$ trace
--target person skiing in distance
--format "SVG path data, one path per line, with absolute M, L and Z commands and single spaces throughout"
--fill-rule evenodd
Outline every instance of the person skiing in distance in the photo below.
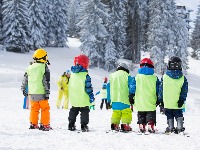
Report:
M 154 74 L 154 65 L 150 58 L 145 58 L 141 60 L 140 65 L 140 69 L 138 69 L 138 73 L 133 79 L 134 92 L 133 92 L 135 96 L 134 101 L 134 109 L 135 107 L 138 112 L 137 115 L 138 116 L 138 120 L 137 124 L 139 124 L 139 131 L 137 132 L 144 133 L 146 132 L 146 126 L 148 123 L 148 132 L 151 133 L 155 133 L 155 129 L 154 127 L 156 124 L 156 106 L 159 105 L 158 98 L 157 100 L 159 87 L 160 82 L 158 78 Z
M 28 84 L 28 89 L 30 98 L 30 102 L 31 106 L 30 111 L 30 128 L 28 129 L 39 129 L 43 131 L 48 131 L 51 129 L 50 124 L 50 107 L 48 102 L 50 91 L 50 72 L 48 68 L 47 63 L 49 63 L 47 53 L 44 49 L 40 48 L 35 51 L 33 55 L 33 60 L 34 58 L 35 62 L 27 68 L 26 73 L 23 80 L 21 88 L 22 91 L 24 96 L 27 96 L 28 94 L 26 91 L 26 87 Z M 41 117 L 40 128 L 38 125 L 39 113 L 41 109 Z
M 188 82 L 185 76 L 183 75 L 182 70 L 182 62 L 180 58 L 178 57 L 171 57 L 168 62 L 167 70 L 165 74 L 163 76 L 161 80 L 161 83 L 159 93 L 159 100 L 163 106 L 165 110 L 165 114 L 167 118 L 167 122 L 168 126 L 165 132 L 166 134 L 175 133 L 179 134 L 180 133 L 184 133 L 185 128 L 183 127 L 183 123 L 184 119 L 182 109 L 185 101 L 186 101 L 188 90 Z M 174 118 L 175 118 L 177 123 L 177 127 L 175 129 L 174 122 Z
M 63 97 L 64 97 L 64 102 L 62 108 L 64 109 L 68 109 L 68 102 L 69 104 L 68 95 L 68 86 L 70 75 L 70 73 L 71 75 L 70 70 L 66 70 L 68 71 L 64 72 L 62 76 L 61 75 L 57 84 L 59 89 L 58 93 L 58 97 L 56 103 L 57 109 L 60 109 L 61 102 Z
M 72 131 L 76 130 L 76 128 L 75 124 L 77 115 L 81 112 L 80 116 L 81 128 L 82 131 L 85 132 L 89 131 L 88 125 L 89 121 L 89 113 L 90 111 L 89 106 L 93 103 L 95 99 L 94 100 L 93 88 L 91 83 L 91 79 L 88 73 L 89 62 L 89 58 L 85 55 L 82 54 L 74 58 L 74 66 L 71 67 L 71 74 L 69 82 L 68 91 L 69 89 L 69 100 L 71 104 L 72 108 L 70 109 L 69 114 L 68 120 L 69 120 L 68 130 Z
M 94 95 L 96 95 L 100 94 L 101 95 L 101 99 L 102 101 L 100 105 L 100 109 L 102 110 L 104 102 L 105 101 L 107 111 L 108 109 L 107 95 L 107 88 L 106 90 L 107 82 L 107 77 L 104 78 L 104 82 L 102 87 L 103 88 Z
M 109 102 L 111 99 L 112 110 L 113 108 L 113 113 L 111 119 L 111 130 L 120 130 L 127 132 L 132 130 L 132 128 L 130 126 L 132 119 L 132 112 L 130 108 L 130 104 L 132 103 L 133 97 L 132 78 L 129 74 L 129 70 L 127 65 L 124 63 L 120 63 L 117 68 L 116 71 L 109 76 L 110 82 L 108 88 L 111 88 L 107 90 L 111 93 L 110 94 Z M 121 129 L 119 126 L 121 120 Z

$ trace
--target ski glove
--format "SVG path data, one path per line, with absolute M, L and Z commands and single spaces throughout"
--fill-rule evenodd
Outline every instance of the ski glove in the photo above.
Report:
M 180 100 L 176 103 L 178 103 L 178 107 L 181 108 L 183 106 L 184 102 L 183 100 Z
M 130 104 L 134 104 L 134 94 L 130 94 L 129 96 L 129 100 Z
M 25 91 L 27 90 L 23 90 L 23 94 L 25 97 L 28 96 L 27 92 Z
M 163 109 L 164 107 L 164 103 L 162 102 L 160 102 L 160 105 Z
M 49 98 L 49 94 L 47 94 L 44 96 L 45 100 L 48 100 Z
M 161 103 L 157 100 L 156 103 L 156 107 Z
M 95 99 L 96 98 L 90 98 L 90 103 L 93 103 Z

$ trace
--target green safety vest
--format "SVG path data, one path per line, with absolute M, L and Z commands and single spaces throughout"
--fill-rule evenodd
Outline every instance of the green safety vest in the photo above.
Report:
M 183 87 L 184 80 L 184 76 L 180 77 L 182 78 L 176 79 L 170 78 L 169 76 L 165 74 L 163 77 L 163 96 L 164 108 L 173 109 L 181 109 L 183 108 L 178 108 L 178 103 L 177 103 L 179 99 L 181 91 L 182 85 Z
M 129 74 L 126 72 L 122 70 L 119 70 L 111 74 L 109 78 L 110 78 L 110 90 L 111 102 L 119 102 L 130 105 L 129 99 L 128 95 L 129 96 L 128 79 Z
M 136 107 L 137 111 L 155 111 L 156 109 L 156 103 L 157 99 L 156 92 L 156 87 L 157 77 L 155 75 L 151 75 L 137 74 L 135 78 L 136 82 L 135 102 L 134 105 Z
M 44 87 L 43 82 L 43 78 L 45 71 L 45 64 L 43 63 L 33 63 L 33 64 L 29 66 L 26 72 L 27 72 L 28 78 L 28 86 L 29 94 L 44 94 L 46 93 Z
M 69 93 L 69 100 L 72 106 L 75 107 L 81 107 L 90 106 L 90 99 L 88 95 L 85 90 L 85 83 L 87 72 L 80 72 L 78 73 L 71 73 L 69 81 L 68 89 Z

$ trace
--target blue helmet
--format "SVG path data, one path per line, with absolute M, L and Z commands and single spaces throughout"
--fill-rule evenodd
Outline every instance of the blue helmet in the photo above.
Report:
M 66 74 L 71 74 L 71 72 L 72 71 L 68 70 L 67 69 Z

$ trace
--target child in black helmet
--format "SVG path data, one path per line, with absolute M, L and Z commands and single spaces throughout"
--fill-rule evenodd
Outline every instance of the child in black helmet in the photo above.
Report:
M 182 62 L 180 58 L 178 57 L 173 57 L 169 60 L 166 74 L 162 77 L 159 93 L 159 100 L 164 107 L 165 111 L 165 115 L 167 116 L 167 122 L 168 126 L 166 129 L 165 133 L 169 133 L 168 134 L 173 132 L 178 133 L 183 133 L 184 129 L 183 124 L 184 116 L 183 118 L 182 106 L 183 106 L 187 96 L 188 90 L 188 83 L 186 77 L 183 75 L 182 70 Z M 176 119 L 177 123 L 177 128 L 174 127 L 174 118 Z

